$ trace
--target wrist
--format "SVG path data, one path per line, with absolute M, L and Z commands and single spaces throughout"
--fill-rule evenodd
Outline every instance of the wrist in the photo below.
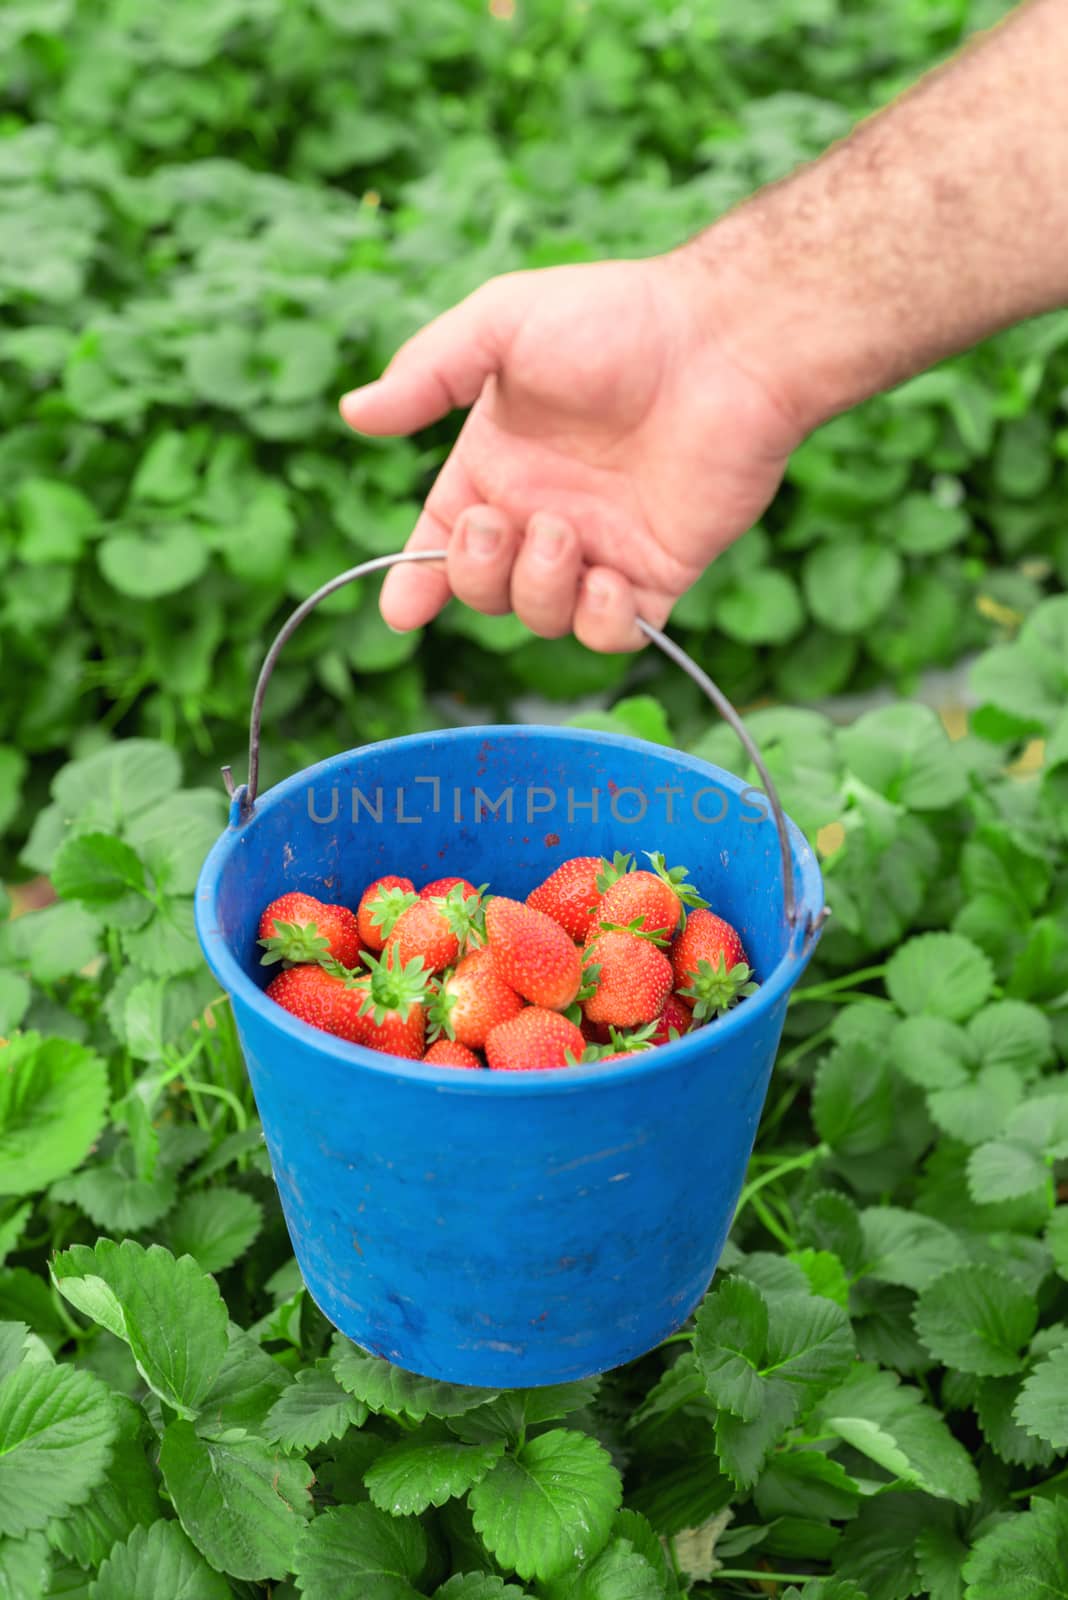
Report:
M 870 370 L 865 374 L 860 353 L 849 350 L 843 309 L 833 283 L 812 258 L 815 240 L 785 237 L 775 190 L 766 191 L 732 212 L 673 253 L 693 285 L 701 332 L 718 355 L 758 384 L 796 432 L 798 440 L 881 386 Z

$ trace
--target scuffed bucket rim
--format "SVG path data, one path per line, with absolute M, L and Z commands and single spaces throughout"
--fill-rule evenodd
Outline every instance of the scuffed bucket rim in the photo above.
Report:
M 816 856 L 796 823 L 786 817 L 796 876 L 798 920 L 784 954 L 755 993 L 718 1020 L 667 1045 L 634 1054 L 631 1060 L 563 1068 L 539 1068 L 516 1072 L 473 1071 L 406 1060 L 342 1040 L 301 1021 L 270 1000 L 246 972 L 214 919 L 219 882 L 240 835 L 255 824 L 258 813 L 287 801 L 337 764 L 359 755 L 402 748 L 414 751 L 459 736 L 471 739 L 552 737 L 564 742 L 613 748 L 644 756 L 670 756 L 673 762 L 707 781 L 719 783 L 734 793 L 762 792 L 733 773 L 674 748 L 619 734 L 538 724 L 478 725 L 407 735 L 353 748 L 303 769 L 258 796 L 252 817 L 238 828 L 229 825 L 207 856 L 198 879 L 195 904 L 196 929 L 207 964 L 225 991 L 279 1033 L 336 1061 L 397 1079 L 420 1082 L 454 1092 L 476 1094 L 573 1093 L 586 1085 L 654 1075 L 710 1050 L 728 1047 L 787 994 L 803 971 L 817 939 L 809 929 L 818 926 L 824 904 L 822 876 Z

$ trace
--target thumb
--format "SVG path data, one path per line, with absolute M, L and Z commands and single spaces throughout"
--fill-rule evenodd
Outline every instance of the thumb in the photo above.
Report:
M 454 409 L 473 405 L 488 378 L 500 369 L 526 297 L 524 274 L 513 274 L 494 279 L 423 328 L 401 347 L 380 379 L 341 397 L 341 417 L 356 431 L 374 435 L 404 435 L 422 429 Z

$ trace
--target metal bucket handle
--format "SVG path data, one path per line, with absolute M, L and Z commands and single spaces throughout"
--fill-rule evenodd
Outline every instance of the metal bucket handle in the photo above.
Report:
M 242 825 L 252 814 L 258 791 L 261 729 L 263 705 L 269 682 L 282 650 L 305 618 L 328 596 L 360 578 L 403 563 L 445 561 L 447 552 L 440 550 L 398 552 L 370 559 L 330 579 L 297 607 L 282 626 L 264 658 L 253 696 L 250 719 L 247 784 L 235 788 L 231 767 L 221 768 L 227 791 L 233 801 L 231 817 Z M 781 854 L 784 912 L 787 924 L 795 928 L 800 920 L 796 897 L 795 876 L 785 815 L 774 783 L 759 750 L 734 707 L 703 669 L 672 639 L 641 617 L 636 617 L 637 628 L 695 683 L 738 737 L 758 773 L 772 810 Z M 826 907 L 816 916 L 806 918 L 805 945 L 816 938 L 828 914 Z

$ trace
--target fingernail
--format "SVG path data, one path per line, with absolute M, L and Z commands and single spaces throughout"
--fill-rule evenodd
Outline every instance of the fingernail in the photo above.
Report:
M 533 553 L 536 559 L 542 562 L 551 563 L 558 559 L 566 536 L 566 530 L 559 525 L 551 522 L 542 522 L 531 528 L 531 541 Z
M 612 597 L 613 589 L 611 584 L 604 579 L 596 575 L 592 575 L 586 579 L 585 589 L 588 602 L 591 608 L 596 611 L 602 611 L 608 608 Z
M 484 559 L 490 557 L 499 546 L 500 538 L 499 528 L 495 523 L 488 519 L 472 515 L 467 521 L 465 533 L 465 543 L 468 550 L 477 557 Z

